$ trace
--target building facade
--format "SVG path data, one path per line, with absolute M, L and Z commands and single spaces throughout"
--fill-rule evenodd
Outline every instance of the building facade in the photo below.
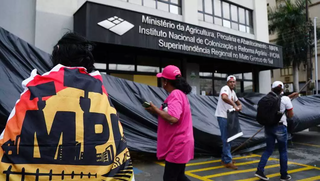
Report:
M 291 66 L 287 67 L 282 68 L 284 69 L 276 69 L 272 70 L 272 81 L 279 80 L 285 83 L 285 91 L 288 92 L 293 92 L 293 70 Z M 313 23 L 314 17 L 318 17 L 317 22 L 317 26 L 320 27 L 320 0 L 311 0 L 311 2 L 309 5 L 309 16 Z M 307 77 L 306 65 L 302 64 L 299 68 L 299 90 L 306 83 Z M 281 5 L 281 3 L 284 3 L 283 0 L 267 0 L 267 4 L 270 8 L 274 8 L 277 6 Z M 312 79 L 315 80 L 316 73 L 315 72 L 315 56 L 313 52 L 312 58 L 313 66 L 313 70 Z M 274 43 L 276 41 L 277 37 L 276 33 L 273 33 L 269 35 L 270 43 Z M 319 61 L 320 59 L 320 41 L 317 42 L 318 47 L 317 54 Z M 320 70 L 320 66 L 318 62 L 318 70 Z M 319 73 L 318 72 L 318 81 L 320 77 Z M 314 47 L 310 47 L 313 49 L 314 51 Z M 313 38 L 311 41 L 314 42 Z
M 105 73 L 122 78 L 154 86 L 161 86 L 155 76 L 159 72 L 167 65 L 172 64 L 177 65 L 182 70 L 182 74 L 192 86 L 194 93 L 204 95 L 215 95 L 219 93 L 220 89 L 226 82 L 226 78 L 229 74 L 233 74 L 238 78 L 237 93 L 256 92 L 266 93 L 270 90 L 271 80 L 270 69 L 282 68 L 282 52 L 281 47 L 268 44 L 269 40 L 267 13 L 267 0 L 126 0 L 74 0 L 70 1 L 62 0 L 2 0 L 0 8 L 0 16 L 5 18 L 0 18 L 0 26 L 46 52 L 51 53 L 52 48 L 66 31 L 74 31 L 86 37 L 97 45 L 94 51 L 94 55 L 96 59 L 96 68 Z

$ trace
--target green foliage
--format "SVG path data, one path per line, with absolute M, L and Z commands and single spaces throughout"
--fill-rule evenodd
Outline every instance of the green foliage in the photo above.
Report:
M 306 0 L 284 0 L 282 5 L 277 6 L 273 9 L 269 7 L 268 11 L 269 27 L 269 31 L 274 31 L 277 33 L 277 37 L 276 44 L 282 46 L 283 50 L 284 66 L 294 65 L 292 64 L 299 65 L 307 61 L 306 57 L 307 53 L 307 46 L 313 44 L 313 25 L 312 20 L 306 21 Z M 311 33 L 311 37 L 309 40 L 309 33 Z M 316 33 L 320 35 L 319 31 Z M 319 40 L 320 38 L 318 35 L 317 37 Z

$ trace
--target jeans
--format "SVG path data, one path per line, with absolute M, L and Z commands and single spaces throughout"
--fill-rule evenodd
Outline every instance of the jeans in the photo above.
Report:
M 223 146 L 222 153 L 222 161 L 226 164 L 230 163 L 232 160 L 231 150 L 231 146 L 230 143 L 227 143 L 228 136 L 227 129 L 227 118 L 217 117 L 220 129 L 221 134 L 221 138 Z
M 278 143 L 278 147 L 280 155 L 280 172 L 282 177 L 286 177 L 288 175 L 287 170 L 287 160 L 288 162 L 287 153 L 287 142 L 288 136 L 287 131 L 287 127 L 283 125 L 276 125 L 278 126 L 270 127 L 265 127 L 266 145 L 266 149 L 263 154 L 258 165 L 258 166 L 257 170 L 263 172 L 269 158 L 272 154 L 275 146 L 275 141 L 276 139 Z
M 186 177 L 185 172 L 185 168 L 186 164 L 181 164 L 173 163 L 166 161 L 165 165 L 165 169 L 164 173 L 163 178 L 164 181 L 191 181 Z

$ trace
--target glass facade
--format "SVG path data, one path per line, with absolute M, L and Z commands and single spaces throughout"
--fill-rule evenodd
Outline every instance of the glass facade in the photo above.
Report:
M 168 12 L 175 14 L 177 14 L 181 15 L 182 13 L 181 4 L 181 0 L 120 0 L 126 2 L 143 6 L 160 10 Z
M 222 26 L 239 31 L 253 34 L 253 21 L 252 10 L 247 9 L 232 3 L 226 1 L 218 0 L 198 0 L 198 20 L 206 22 L 216 24 Z
M 162 71 L 165 66 L 172 64 L 177 66 L 187 73 L 189 70 L 185 68 L 190 64 L 194 63 L 199 64 L 199 67 L 206 66 L 203 68 L 199 68 L 199 79 L 195 80 L 200 81 L 192 84 L 197 87 L 198 94 L 203 95 L 218 95 L 221 89 L 226 83 L 227 76 L 231 74 L 235 75 L 237 79 L 236 88 L 237 93 L 255 92 L 255 89 L 260 90 L 257 86 L 257 81 L 249 71 L 255 71 L 254 67 L 245 69 L 241 74 L 239 70 L 225 68 L 226 64 L 217 58 L 217 63 L 211 63 L 209 59 L 198 56 L 188 56 L 184 54 L 155 51 L 155 50 L 150 51 L 145 49 L 135 49 L 122 46 L 118 48 L 122 51 L 117 52 L 109 51 L 104 53 L 105 50 L 100 50 L 101 60 L 95 67 L 101 71 L 119 77 L 150 85 L 154 85 L 161 86 L 160 82 L 154 77 L 157 73 Z M 241 32 L 253 34 L 253 10 L 247 8 L 238 4 L 238 2 L 230 2 L 227 0 L 197 0 L 192 4 L 197 3 L 198 7 L 189 8 L 192 10 L 198 10 L 198 20 L 217 25 L 235 30 Z M 175 14 L 182 14 L 182 0 L 117 0 L 124 2 L 146 7 L 168 12 Z M 124 54 L 122 49 L 127 49 L 131 51 Z M 108 46 L 115 50 L 112 45 Z M 246 36 L 252 36 L 248 34 Z
M 213 79 L 208 78 L 210 79 L 206 78 L 201 78 L 200 81 L 200 95 L 213 95 L 212 80 Z
M 280 69 L 280 75 L 283 76 L 289 76 L 293 75 L 292 67 L 288 67 L 286 68 Z
M 241 93 L 254 92 L 252 74 L 251 72 L 245 73 L 231 74 L 221 73 L 201 72 L 199 73 L 200 79 L 200 94 L 202 95 L 206 95 L 215 96 L 219 95 L 221 88 L 226 85 L 226 79 L 228 75 L 234 75 L 236 78 L 236 86 L 235 90 L 237 93 Z
M 98 45 L 93 53 L 95 57 L 95 62 L 94 67 L 102 73 L 105 73 L 124 79 L 153 86 L 161 86 L 161 80 L 157 79 L 156 74 L 162 71 L 165 66 L 169 65 L 175 65 L 181 68 L 182 64 L 182 60 L 181 55 L 177 54 L 173 54 L 153 51 L 139 50 L 128 47 L 122 47 L 111 45 L 102 44 L 98 43 Z M 107 48 L 107 52 L 105 51 Z

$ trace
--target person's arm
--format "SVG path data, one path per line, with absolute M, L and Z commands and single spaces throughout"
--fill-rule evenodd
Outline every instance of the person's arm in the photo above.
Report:
M 239 109 L 240 112 L 242 109 L 242 105 L 238 99 L 236 102 L 235 102 Z
M 174 123 L 178 122 L 178 119 L 172 116 L 166 112 L 162 110 L 157 107 L 152 103 L 150 101 L 150 107 L 144 108 L 147 110 L 152 113 L 156 114 L 162 118 L 166 121 L 170 123 Z
M 167 99 L 168 100 L 167 105 L 168 105 L 167 110 L 168 111 L 164 111 L 158 108 L 154 105 L 151 103 L 150 102 L 150 107 L 145 109 L 156 114 L 169 123 L 173 124 L 178 122 L 183 111 L 182 110 L 182 104 L 179 98 L 179 92 L 172 92 Z
M 237 96 L 236 94 L 235 97 L 235 102 L 239 109 L 236 111 L 241 111 L 242 109 L 242 105 Z
M 292 118 L 294 116 L 293 107 L 292 103 L 289 97 L 284 97 L 285 105 L 286 113 L 287 117 Z
M 291 99 L 298 97 L 299 97 L 299 93 L 298 92 L 294 92 L 291 94 L 287 96 Z
M 293 109 L 289 109 L 291 110 L 287 110 L 287 115 L 290 119 L 291 118 L 294 116 Z
M 232 108 L 235 108 L 238 112 L 239 108 L 234 102 L 229 99 L 227 94 L 222 94 L 221 97 L 224 102 L 232 106 L 234 107 Z

